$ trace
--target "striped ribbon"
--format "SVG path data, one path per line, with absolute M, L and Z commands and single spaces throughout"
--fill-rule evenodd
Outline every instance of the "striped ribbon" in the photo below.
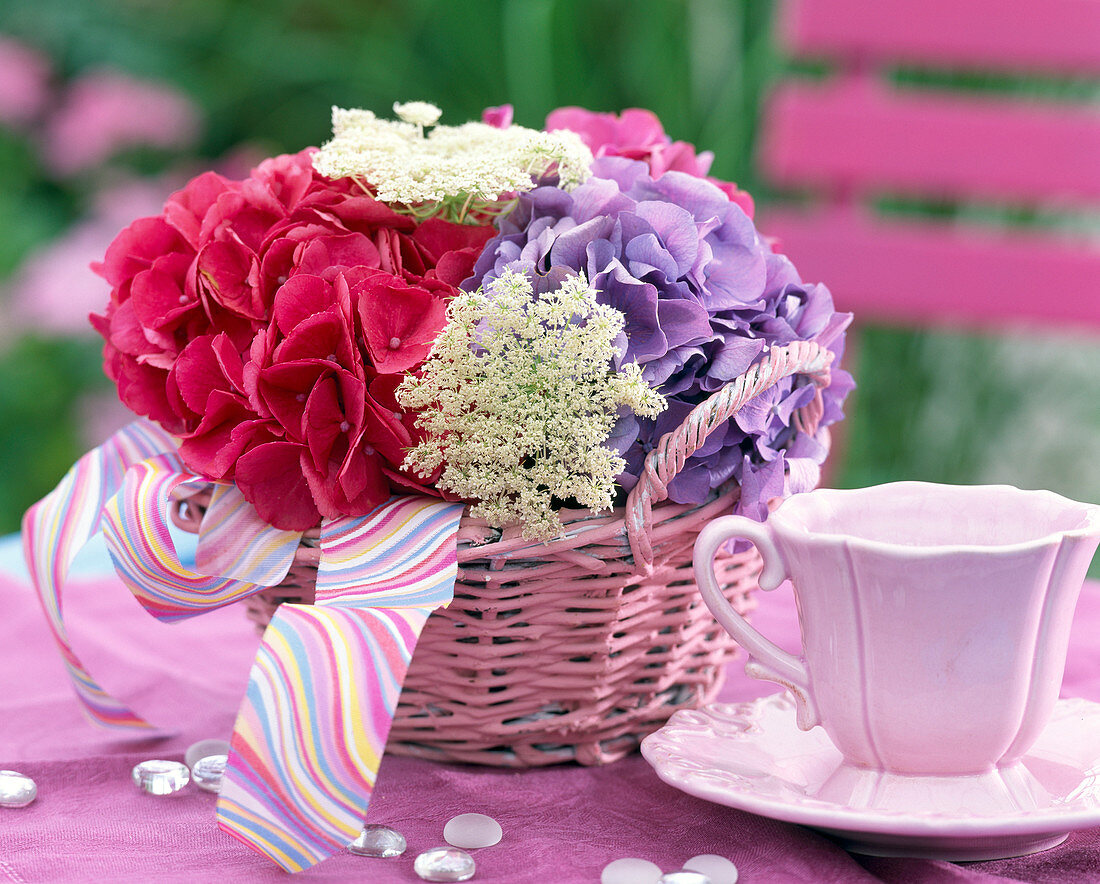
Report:
M 322 526 L 316 605 L 280 605 L 263 638 L 236 721 L 217 814 L 220 827 L 289 871 L 300 871 L 345 848 L 360 831 L 409 661 L 430 612 L 452 601 L 457 568 L 457 532 L 463 506 L 423 497 L 394 497 L 364 517 L 333 520 Z M 110 727 L 149 728 L 149 724 L 107 693 L 91 678 L 74 653 L 64 624 L 61 591 L 70 566 L 81 548 L 101 526 L 118 575 L 148 612 L 166 622 L 188 617 L 234 602 L 283 580 L 302 535 L 266 526 L 233 485 L 215 487 L 192 569 L 181 564 L 165 517 L 172 493 L 208 481 L 186 470 L 175 453 L 175 440 L 147 422 L 137 422 L 80 459 L 56 490 L 29 511 L 24 521 L 24 547 L 32 578 L 79 696 L 93 721 Z
M 234 484 L 214 486 L 211 499 L 203 515 L 195 562 L 197 571 L 245 580 L 269 586 L 279 584 L 288 573 L 301 539 L 301 532 L 287 531 L 273 527 L 262 520 Z
M 117 494 L 108 501 L 103 510 L 104 537 L 118 576 L 150 614 L 165 622 L 184 619 L 237 601 L 280 582 L 286 575 L 301 537 L 301 532 L 283 531 L 264 525 L 236 488 L 226 485 L 213 499 L 222 501 L 219 511 L 236 509 L 232 520 L 238 533 L 228 556 L 205 555 L 206 560 L 226 562 L 236 577 L 226 577 L 216 572 L 212 576 L 188 569 L 181 564 L 165 518 L 173 490 L 210 483 L 184 468 L 176 455 L 157 455 L 131 467 L 124 476 Z M 196 554 L 197 565 L 205 557 Z M 207 538 L 200 539 L 201 550 Z
M 280 605 L 266 631 L 235 726 L 227 772 L 218 803 L 219 826 L 290 871 L 301 871 L 346 846 L 360 831 L 404 678 L 421 630 L 433 609 L 451 603 L 457 571 L 457 532 L 463 506 L 422 497 L 393 498 L 363 518 L 332 521 L 323 526 L 315 605 Z
M 93 679 L 74 652 L 64 621 L 62 590 L 72 564 L 89 539 L 99 531 L 103 506 L 117 492 L 127 468 L 148 458 L 177 449 L 177 441 L 152 423 L 138 421 L 119 431 L 101 446 L 84 455 L 70 470 L 54 490 L 28 510 L 23 519 L 22 532 L 25 559 L 52 633 L 84 710 L 93 722 L 112 727 L 149 729 L 150 725 L 126 706 L 111 696 Z

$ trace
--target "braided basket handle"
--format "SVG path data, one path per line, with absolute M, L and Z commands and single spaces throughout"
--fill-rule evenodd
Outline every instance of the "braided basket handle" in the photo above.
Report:
M 753 366 L 694 408 L 677 429 L 664 435 L 646 458 L 642 475 L 628 496 L 626 507 L 626 531 L 636 567 L 647 573 L 652 570 L 653 556 L 652 533 L 652 505 L 667 499 L 667 485 L 683 467 L 687 460 L 716 428 L 722 425 L 748 401 L 787 377 L 796 374 L 806 375 L 816 387 L 814 399 L 795 414 L 794 423 L 799 432 L 814 433 L 823 410 L 821 391 L 830 382 L 830 366 L 835 354 L 819 344 L 807 341 L 797 341 L 785 346 L 771 348 L 763 361 Z

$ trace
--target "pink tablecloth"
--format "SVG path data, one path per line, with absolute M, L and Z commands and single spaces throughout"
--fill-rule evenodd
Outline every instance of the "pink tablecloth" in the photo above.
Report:
M 213 795 L 191 788 L 167 799 L 141 795 L 128 780 L 132 765 L 148 758 L 180 759 L 189 743 L 208 737 L 228 737 L 256 641 L 240 613 L 229 609 L 169 627 L 153 622 L 93 559 L 68 599 L 69 618 L 79 653 L 106 686 L 155 721 L 178 727 L 178 736 L 157 740 L 127 740 L 90 726 L 82 716 L 10 542 L 0 544 L 0 767 L 20 770 L 38 781 L 39 800 L 23 810 L 0 809 L 0 879 L 15 882 L 287 881 L 286 875 L 215 828 Z M 971 864 L 854 856 L 817 832 L 708 803 L 663 784 L 639 755 L 601 769 L 563 767 L 521 772 L 385 758 L 367 820 L 392 825 L 407 837 L 410 851 L 395 860 L 370 860 L 342 854 L 298 876 L 304 881 L 416 882 L 412 864 L 417 852 L 442 843 L 442 826 L 454 814 L 473 811 L 490 814 L 501 822 L 506 834 L 501 844 L 475 852 L 478 883 L 535 884 L 597 882 L 604 864 L 624 856 L 646 857 L 669 872 L 700 852 L 727 855 L 740 867 L 742 884 L 769 882 L 1054 882 L 1100 882 L 1100 828 L 1074 833 L 1061 847 L 1029 857 Z M 1100 700 L 1100 584 L 1088 584 L 1079 607 L 1063 694 Z M 797 645 L 797 623 L 789 593 L 763 595 L 755 622 L 782 644 Z M 744 700 L 770 692 L 774 686 L 746 679 L 735 662 L 723 699 Z

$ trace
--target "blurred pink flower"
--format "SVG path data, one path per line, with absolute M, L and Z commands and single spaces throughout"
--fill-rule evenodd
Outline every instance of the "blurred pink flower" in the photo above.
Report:
M 508 104 L 486 108 L 482 113 L 482 122 L 493 127 L 504 129 L 512 125 L 513 117 L 513 106 Z
M 141 146 L 174 149 L 190 147 L 196 141 L 199 130 L 199 112 L 186 96 L 168 86 L 136 79 L 120 73 L 101 71 L 84 75 L 71 84 L 60 105 L 46 125 L 43 148 L 47 164 L 58 174 L 71 175 L 99 165 L 121 150 Z
M 110 287 L 90 270 L 90 264 L 101 257 L 120 229 L 134 218 L 159 212 L 166 194 L 176 187 L 178 175 L 169 179 L 128 179 L 100 192 L 88 217 L 26 259 L 8 284 L 0 290 L 9 306 L 9 332 L 33 328 L 53 333 L 87 336 L 92 332 L 88 323 L 88 314 L 101 308 Z
M 26 125 L 40 115 L 49 97 L 51 68 L 46 56 L 28 46 L 8 37 L 0 36 L 0 123 L 15 127 Z

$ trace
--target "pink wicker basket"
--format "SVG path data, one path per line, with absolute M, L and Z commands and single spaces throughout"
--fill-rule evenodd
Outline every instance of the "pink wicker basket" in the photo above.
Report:
M 649 456 L 644 474 L 623 507 L 601 516 L 582 510 L 563 511 L 564 536 L 546 544 L 523 540 L 518 529 L 497 530 L 467 515 L 460 526 L 455 602 L 432 615 L 424 629 L 409 668 L 387 744 L 387 752 L 441 760 L 527 768 L 570 760 L 589 765 L 610 762 L 629 753 L 677 709 L 695 708 L 713 699 L 722 684 L 724 667 L 737 648 L 703 603 L 695 584 L 691 562 L 694 540 L 707 521 L 731 511 L 740 489 L 729 485 L 698 507 L 664 502 L 666 485 L 712 430 L 726 421 L 745 401 L 790 374 L 805 373 L 819 386 L 827 382 L 829 353 L 814 344 L 783 348 L 698 406 L 678 430 L 666 436 Z M 248 615 L 262 630 L 280 602 L 312 602 L 319 551 L 315 545 L 317 532 L 307 532 L 285 582 L 246 601 Z M 715 565 L 720 584 L 736 610 L 750 611 L 761 565 L 754 549 L 744 554 L 720 556 Z M 206 501 L 201 493 L 183 502 L 174 518 L 181 527 L 197 532 Z M 799 428 L 813 432 L 817 411 L 808 405 Z

